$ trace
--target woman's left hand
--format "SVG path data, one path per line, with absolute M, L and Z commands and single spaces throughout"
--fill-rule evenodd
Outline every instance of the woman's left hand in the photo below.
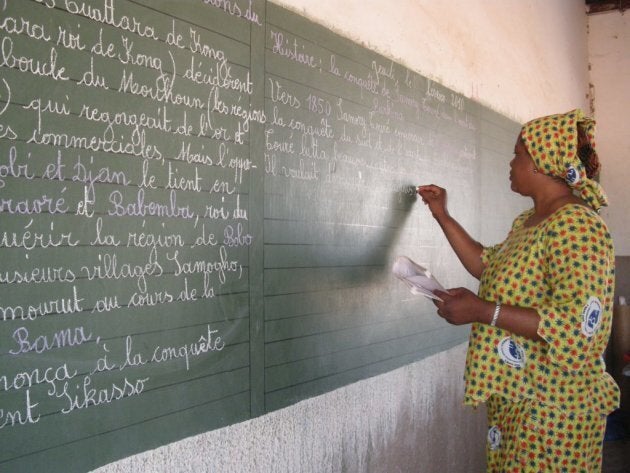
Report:
M 432 300 L 438 309 L 437 313 L 449 323 L 455 325 L 462 325 L 476 322 L 480 322 L 487 313 L 491 314 L 494 309 L 494 305 L 481 299 L 468 289 L 459 287 L 461 288 L 448 289 L 448 293 L 436 290 L 435 294 L 444 301 Z

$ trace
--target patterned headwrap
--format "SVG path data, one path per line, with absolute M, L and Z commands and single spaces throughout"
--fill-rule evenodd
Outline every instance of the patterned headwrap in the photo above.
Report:
M 562 178 L 570 186 L 578 191 L 581 198 L 584 199 L 595 210 L 607 205 L 607 197 L 599 183 L 587 176 L 587 167 L 589 165 L 588 174 L 594 177 L 599 169 L 599 164 L 596 162 L 592 164 L 595 168 L 593 170 L 587 162 L 587 165 L 583 164 L 578 154 L 578 124 L 585 130 L 590 145 L 593 148 L 596 146 L 594 141 L 595 120 L 585 116 L 580 108 L 564 114 L 541 117 L 528 122 L 522 127 L 521 136 L 530 155 L 533 158 L 536 168 L 546 175 Z

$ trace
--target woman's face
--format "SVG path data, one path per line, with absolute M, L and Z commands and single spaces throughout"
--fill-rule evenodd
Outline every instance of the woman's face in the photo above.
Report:
M 531 195 L 532 182 L 535 177 L 535 165 L 533 160 L 529 154 L 525 145 L 520 135 L 518 136 L 514 149 L 514 156 L 510 163 L 510 173 L 511 189 L 516 192 L 522 195 Z

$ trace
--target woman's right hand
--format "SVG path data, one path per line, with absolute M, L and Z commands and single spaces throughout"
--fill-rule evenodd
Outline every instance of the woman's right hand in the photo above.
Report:
M 429 208 L 434 218 L 438 219 L 445 216 L 448 216 L 447 205 L 447 194 L 446 190 L 436 185 L 431 184 L 429 185 L 424 185 L 418 186 L 417 191 L 423 201 Z

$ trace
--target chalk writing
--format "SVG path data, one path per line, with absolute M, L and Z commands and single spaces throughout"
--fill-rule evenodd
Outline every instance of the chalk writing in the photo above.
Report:
M 112 337 L 105 342 L 86 324 L 59 321 L 56 328 L 43 329 L 40 319 L 85 313 L 94 319 L 123 311 L 213 299 L 216 287 L 244 278 L 244 266 L 235 249 L 251 245 L 254 237 L 239 223 L 249 219 L 240 191 L 250 172 L 258 168 L 248 153 L 237 146 L 245 144 L 252 124 L 266 125 L 266 111 L 250 105 L 255 86 L 249 68 L 235 67 L 227 51 L 213 42 L 206 30 L 174 19 L 163 32 L 149 16 L 121 9 L 119 0 L 101 0 L 97 2 L 38 0 L 42 7 L 65 9 L 65 16 L 79 19 L 58 24 L 32 20 L 26 15 L 4 15 L 0 22 L 0 67 L 50 83 L 69 83 L 67 87 L 56 90 L 33 86 L 22 88 L 15 75 L 0 76 L 0 140 L 16 141 L 19 129 L 23 143 L 4 146 L 0 158 L 0 212 L 16 221 L 0 229 L 0 250 L 18 252 L 23 263 L 2 265 L 0 287 L 31 287 L 29 299 L 1 297 L 0 321 L 19 323 L 6 337 L 7 354 L 17 359 L 54 352 L 60 361 L 74 348 L 95 356 L 87 374 L 69 360 L 0 375 L 0 390 L 22 392 L 12 409 L 0 408 L 0 428 L 24 428 L 51 413 L 49 406 L 63 416 L 144 395 L 153 378 L 136 371 L 146 365 L 174 363 L 187 372 L 196 357 L 222 351 L 227 344 L 218 330 L 204 325 L 206 331 L 185 342 L 136 343 L 135 336 L 122 334 L 122 346 Z M 216 3 L 212 5 L 256 25 L 262 24 L 253 2 Z M 193 248 L 216 248 L 215 256 L 187 254 Z M 24 46 L 23 37 L 44 46 L 38 54 Z M 68 260 L 63 251 L 79 247 L 84 257 Z M 164 225 L 170 218 L 184 221 L 176 227 Z M 20 87 L 20 100 L 14 103 L 13 91 Z M 98 25 L 88 30 L 81 17 Z M 306 125 L 290 125 L 293 129 L 307 131 Z M 30 122 L 17 118 L 17 108 Z M 206 200 L 215 194 L 220 202 Z M 176 58 L 171 49 L 184 53 Z M 228 204 L 224 196 L 235 196 Z M 115 98 L 125 94 L 130 100 Z
M 65 362 L 56 366 L 50 366 L 43 368 L 37 368 L 27 371 L 20 371 L 11 375 L 4 374 L 0 376 L 0 388 L 3 391 L 18 390 L 35 386 L 45 383 L 49 386 L 48 393 L 50 394 L 54 393 L 58 382 L 67 381 L 78 375 L 78 370 L 69 368 L 68 363 Z
M 64 297 L 26 304 L 0 306 L 0 320 L 4 321 L 13 320 L 35 320 L 39 317 L 50 315 L 62 315 L 79 313 L 84 310 L 82 305 L 85 299 L 78 296 L 78 291 L 76 286 L 72 286 L 72 296 L 68 297 Z
M 193 274 L 197 273 L 210 274 L 216 273 L 221 284 L 225 284 L 227 278 L 226 274 L 231 273 L 238 274 L 238 279 L 242 278 L 242 267 L 237 260 L 229 259 L 225 245 L 219 248 L 219 260 L 183 260 L 179 254 L 179 250 L 175 250 L 172 254 L 166 253 L 166 259 L 175 263 L 175 271 L 174 275 L 178 276 L 182 274 Z
M 272 52 L 285 57 L 293 61 L 307 66 L 311 68 L 316 68 L 321 66 L 321 60 L 317 59 L 314 55 L 308 52 L 305 45 L 298 43 L 297 38 L 293 38 L 293 42 L 286 38 L 285 38 L 283 33 L 272 30 L 270 32 L 273 42 Z
M 73 237 L 73 232 L 55 232 L 54 227 L 54 222 L 49 223 L 49 233 L 28 230 L 35 220 L 30 219 L 28 224 L 23 227 L 23 233 L 12 231 L 4 231 L 0 232 L 0 248 L 22 248 L 26 250 L 31 250 L 35 248 L 52 248 L 64 246 L 68 246 L 73 247 L 78 245 L 81 241 Z
M 82 51 L 86 49 L 86 45 L 81 41 L 81 37 L 80 33 L 74 33 L 68 29 L 60 25 L 59 24 L 56 45 L 60 45 L 67 49 L 77 50 Z
M 0 190 L 5 186 L 5 177 L 14 177 L 16 178 L 21 177 L 30 180 L 34 179 L 36 175 L 32 172 L 29 172 L 28 162 L 18 164 L 18 152 L 15 146 L 10 146 L 8 156 L 8 161 L 5 165 L 4 161 L 0 161 Z M 25 159 L 30 160 L 30 152 Z
M 158 420 L 181 409 L 192 413 L 230 403 L 234 395 L 249 398 L 251 356 L 264 339 L 249 339 L 261 324 L 261 292 L 276 291 L 278 297 L 300 297 L 300 285 L 314 285 L 311 292 L 319 294 L 327 284 L 349 286 L 339 274 L 349 271 L 369 272 L 386 264 L 382 259 L 351 256 L 363 249 L 386 248 L 391 241 L 373 235 L 398 231 L 400 216 L 415 193 L 414 176 L 446 176 L 470 183 L 480 155 L 473 135 L 479 119 L 464 97 L 373 54 L 358 54 L 343 41 L 319 41 L 307 32 L 293 32 L 291 22 L 269 22 L 262 30 L 263 18 L 279 7 L 251 0 L 207 0 L 179 9 L 174 17 L 152 2 L 120 0 L 37 0 L 24 7 L 18 2 L 4 2 L 0 24 L 0 313 L 5 362 L 0 378 L 0 390 L 12 399 L 0 408 L 0 429 L 22 429 L 16 438 L 23 439 L 45 423 L 52 435 L 35 435 L 38 445 L 9 440 L 6 450 L 21 460 L 34 451 L 48 452 L 88 435 L 95 439 L 104 431 L 97 420 L 105 411 L 125 414 L 108 416 L 108 432 L 143 425 L 148 398 Z M 59 440 L 56 431 L 77 429 L 71 438 Z M 363 297 L 361 280 L 348 304 Z M 244 378 L 225 381 L 233 369 L 245 373 Z M 273 334 L 289 341 L 293 333 Z M 190 388 L 191 396 L 172 395 Z M 409 235 L 420 232 L 410 224 Z
M 37 129 L 41 131 L 42 115 L 44 113 L 48 113 L 65 116 L 71 115 L 67 103 L 68 98 L 67 95 L 62 103 L 55 100 L 45 100 L 43 104 L 41 98 L 34 99 L 27 105 L 22 107 L 27 110 L 31 109 L 36 111 L 37 115 Z
M 37 40 L 46 41 L 46 42 L 51 41 L 52 37 L 50 33 L 46 33 L 45 26 L 27 18 L 21 17 L 5 16 L 0 23 L 0 30 L 2 30 L 9 34 L 24 34 L 33 39 Z
M 144 189 L 139 189 L 132 200 L 126 199 L 120 191 L 116 190 L 111 192 L 109 196 L 109 201 L 111 205 L 108 214 L 114 216 L 133 216 L 138 217 L 153 216 L 162 217 L 191 219 L 195 217 L 195 214 L 188 204 L 179 205 L 177 201 L 177 194 L 175 190 L 170 191 L 168 199 L 168 203 L 147 199 L 145 193 Z
M 63 329 L 49 335 L 41 334 L 33 338 L 26 327 L 20 327 L 14 331 L 13 336 L 14 341 L 17 346 L 9 350 L 9 354 L 16 355 L 24 353 L 33 352 L 40 353 L 57 348 L 70 347 L 80 345 L 84 343 L 92 341 L 93 337 L 91 332 L 87 332 L 83 326 Z
M 27 215 L 44 213 L 53 214 L 65 214 L 69 210 L 64 197 L 43 195 L 32 198 L 27 197 L 15 199 L 11 198 L 4 198 L 0 199 L 0 212 L 6 212 L 9 214 L 14 214 Z M 61 189 L 61 193 L 65 192 L 66 188 Z
M 7 426 L 12 427 L 16 425 L 20 425 L 33 424 L 38 422 L 41 416 L 35 415 L 33 413 L 39 403 L 32 403 L 30 396 L 30 390 L 26 389 L 25 394 L 24 411 L 19 410 L 14 410 L 0 409 L 0 429 L 7 427 Z
M 233 16 L 246 19 L 246 20 L 259 26 L 262 26 L 258 13 L 253 9 L 252 0 L 248 0 L 248 5 L 246 9 L 242 8 L 236 0 L 203 0 L 204 3 L 215 7 L 221 9 L 230 15 Z
M 116 5 L 114 0 L 101 0 L 101 6 L 93 6 L 80 1 L 64 0 L 64 5 L 68 12 L 74 15 L 83 16 L 100 23 L 108 24 L 118 29 L 137 34 L 139 37 L 148 37 L 157 41 L 158 37 L 154 27 L 148 24 L 144 24 L 133 16 L 123 15 L 118 15 L 116 11 Z
M 225 347 L 225 343 L 218 334 L 218 330 L 214 330 L 208 325 L 206 334 L 200 336 L 198 340 L 194 342 L 176 347 L 170 346 L 166 347 L 156 346 L 151 357 L 152 362 L 160 363 L 180 359 L 184 359 L 186 370 L 190 370 L 190 358 L 199 356 L 209 352 L 218 351 L 222 351 Z
M 30 73 L 37 76 L 46 77 L 58 81 L 66 81 L 70 79 L 66 74 L 65 67 L 57 65 L 58 53 L 55 47 L 51 47 L 48 60 L 44 61 L 26 56 L 21 56 L 13 54 L 14 43 L 11 37 L 5 36 L 0 44 L 0 67 L 14 68 L 22 72 Z
M 96 279 L 114 279 L 131 278 L 136 279 L 137 285 L 140 290 L 145 291 L 147 286 L 146 279 L 147 276 L 159 276 L 163 273 L 163 269 L 158 260 L 156 248 L 152 248 L 148 256 L 146 263 L 142 264 L 123 263 L 119 263 L 117 255 L 108 253 L 98 254 L 98 263 L 90 266 L 85 265 L 81 266 L 81 271 L 90 281 Z
M 37 284 L 53 282 L 75 282 L 76 276 L 73 270 L 65 266 L 53 267 L 45 266 L 43 267 L 38 267 L 27 270 L 20 270 L 16 269 L 6 270 L 0 270 L 0 284 Z
M 73 389 L 68 382 L 64 383 L 63 388 L 56 396 L 65 400 L 67 404 L 61 411 L 64 415 L 78 409 L 85 409 L 104 404 L 109 404 L 113 402 L 127 397 L 140 395 L 145 390 L 145 383 L 151 378 L 138 378 L 129 380 L 126 376 L 122 381 L 112 382 L 107 388 L 96 388 L 92 387 L 92 376 L 84 376 L 82 384 Z

